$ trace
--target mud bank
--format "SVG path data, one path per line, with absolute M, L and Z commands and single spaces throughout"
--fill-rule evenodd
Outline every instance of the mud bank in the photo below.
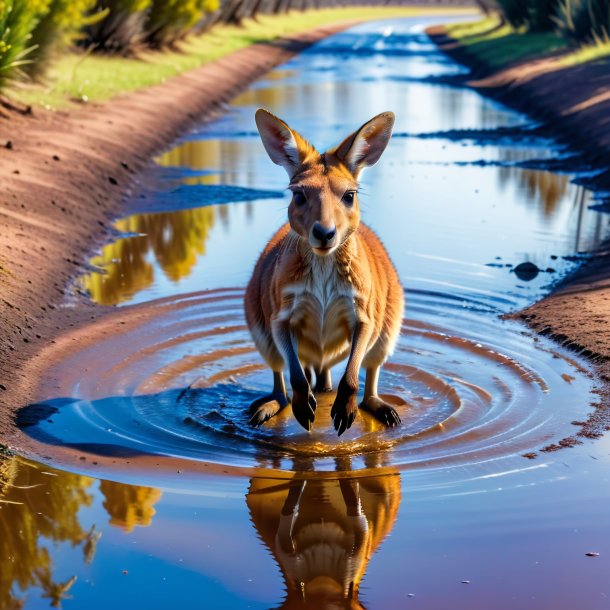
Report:
M 442 25 L 427 29 L 427 33 L 442 51 L 470 69 L 470 74 L 458 77 L 472 88 L 528 115 L 548 127 L 555 139 L 570 145 L 572 149 L 581 153 L 592 167 L 602 171 L 589 183 L 598 190 L 610 190 L 610 169 L 605 162 L 607 150 L 610 145 L 610 60 L 603 59 L 575 65 L 566 65 L 562 53 L 540 59 L 513 62 L 499 70 L 485 64 L 478 58 L 471 54 L 466 46 L 448 36 Z
M 500 70 L 494 70 L 471 55 L 466 47 L 448 36 L 440 25 L 427 31 L 432 40 L 447 54 L 470 69 L 470 74 L 463 78 L 468 86 L 507 105 L 527 114 L 537 121 L 559 141 L 565 143 L 578 154 L 579 162 L 596 170 L 596 175 L 579 178 L 579 182 L 599 192 L 610 191 L 610 171 L 607 154 L 610 144 L 610 63 L 607 59 L 571 66 L 562 65 L 561 56 L 513 63 Z M 579 433 L 547 448 L 551 450 L 578 443 L 578 437 L 597 438 L 610 428 L 610 254 L 607 244 L 592 256 L 582 256 L 578 269 L 558 283 L 550 294 L 535 304 L 510 316 L 524 321 L 539 334 L 549 337 L 594 362 L 603 385 L 599 390 L 600 399 L 594 412 L 586 422 L 574 422 L 583 426 Z M 602 204 L 605 210 L 608 201 Z
M 255 44 L 213 63 L 176 77 L 160 85 L 74 111 L 48 112 L 38 109 L 28 116 L 2 111 L 0 118 L 0 298 L 0 439 L 10 445 L 14 409 L 31 399 L 36 373 L 24 365 L 44 347 L 50 345 L 59 332 L 105 314 L 110 308 L 93 305 L 71 286 L 75 276 L 85 268 L 88 255 L 112 233 L 112 222 L 124 201 L 137 189 L 143 172 L 151 163 L 152 158 L 197 122 L 215 113 L 230 99 L 267 71 L 325 37 L 354 25 L 351 20 L 318 28 L 302 34 L 268 43 Z

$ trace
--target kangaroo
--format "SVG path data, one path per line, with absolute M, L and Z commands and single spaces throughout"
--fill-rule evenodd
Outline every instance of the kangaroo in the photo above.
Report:
M 259 257 L 246 290 L 245 313 L 248 326 L 257 348 L 273 372 L 273 392 L 250 404 L 251 425 L 261 425 L 291 403 L 295 419 L 309 432 L 314 421 L 317 403 L 312 388 L 315 373 L 315 392 L 332 392 L 330 368 L 342 360 L 349 358 L 331 410 L 333 425 L 339 436 L 350 428 L 358 412 L 359 371 L 362 365 L 366 370 L 364 397 L 360 405 L 388 427 L 399 425 L 400 419 L 393 407 L 377 395 L 379 369 L 392 352 L 400 330 L 404 306 L 403 290 L 396 271 L 384 247 L 374 232 L 361 222 L 358 198 L 358 178 L 363 168 L 376 163 L 389 142 L 395 115 L 390 112 L 379 114 L 350 135 L 338 146 L 322 154 L 280 119 L 261 108 L 254 115 L 260 136 L 271 161 L 287 170 L 292 198 L 288 208 L 288 222 L 277 231 Z M 293 400 L 288 398 L 283 377 L 285 364 L 289 372 Z

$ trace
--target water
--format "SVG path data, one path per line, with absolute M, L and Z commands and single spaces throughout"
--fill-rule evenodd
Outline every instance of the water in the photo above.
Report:
M 101 269 L 80 280 L 95 302 L 120 306 L 115 313 L 67 335 L 42 353 L 41 403 L 21 409 L 17 420 L 44 451 L 53 445 L 55 467 L 12 457 L 0 464 L 0 607 L 12 607 L 22 598 L 26 607 L 102 608 L 120 598 L 122 604 L 223 608 L 447 608 L 608 608 L 608 441 L 604 439 L 555 452 L 543 450 L 577 433 L 596 399 L 588 364 L 500 316 L 532 302 L 572 265 L 573 253 L 592 251 L 608 234 L 606 217 L 588 209 L 590 193 L 571 184 L 567 176 L 519 167 L 525 162 L 551 160 L 564 152 L 539 134 L 528 120 L 467 90 L 441 85 L 434 79 L 460 69 L 435 50 L 422 33 L 425 18 L 363 25 L 327 40 L 268 75 L 235 100 L 225 114 L 181 140 L 158 161 L 153 188 L 137 196 L 116 228 L 126 236 L 107 245 L 92 262 Z M 328 413 L 332 397 L 320 397 L 314 432 L 308 435 L 285 413 L 259 430 L 248 427 L 245 405 L 270 388 L 270 378 L 248 335 L 242 312 L 243 289 L 259 251 L 286 216 L 285 174 L 268 160 L 254 129 L 253 112 L 264 105 L 322 148 L 332 146 L 376 113 L 390 109 L 397 113 L 396 134 L 379 164 L 363 174 L 362 218 L 380 234 L 406 287 L 407 310 L 396 353 L 382 374 L 380 388 L 396 405 L 404 426 L 387 432 L 363 413 L 345 436 L 337 440 Z M 513 267 L 528 259 L 544 271 L 528 282 L 513 272 Z
M 498 324 L 497 313 L 486 301 L 444 296 L 434 292 L 407 292 L 409 311 L 394 356 L 381 373 L 380 387 L 395 403 L 403 424 L 389 431 L 365 413 L 361 413 L 354 426 L 338 440 L 329 417 L 333 395 L 320 395 L 315 425 L 310 435 L 292 417 L 289 409 L 261 428 L 249 427 L 247 405 L 269 390 L 270 374 L 253 347 L 243 322 L 243 290 L 220 289 L 165 299 L 145 312 L 145 324 L 132 320 L 142 314 L 142 307 L 120 316 L 120 334 L 114 317 L 70 335 L 67 357 L 63 343 L 43 357 L 57 363 L 52 372 L 54 397 L 40 406 L 24 408 L 17 419 L 31 435 L 45 443 L 97 454 L 98 458 L 129 457 L 142 461 L 152 452 L 155 464 L 188 471 L 210 470 L 243 472 L 268 467 L 284 470 L 302 470 L 301 462 L 321 473 L 337 470 L 336 458 L 350 459 L 349 469 L 368 471 L 385 464 L 399 469 L 432 468 L 441 482 L 447 478 L 449 469 L 494 462 L 493 468 L 521 468 L 524 454 L 574 433 L 573 419 L 585 419 L 590 409 L 584 400 L 592 386 L 585 366 L 545 342 L 536 342 L 516 324 Z M 77 335 L 81 348 L 72 346 Z

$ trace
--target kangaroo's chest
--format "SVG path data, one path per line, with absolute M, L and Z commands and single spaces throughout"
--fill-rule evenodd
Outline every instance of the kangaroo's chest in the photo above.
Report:
M 353 287 L 338 273 L 333 265 L 323 263 L 313 266 L 311 272 L 291 287 L 293 298 L 292 312 L 290 316 L 291 328 L 297 337 L 299 354 L 306 360 L 315 365 L 321 365 L 339 356 L 349 348 L 356 321 Z

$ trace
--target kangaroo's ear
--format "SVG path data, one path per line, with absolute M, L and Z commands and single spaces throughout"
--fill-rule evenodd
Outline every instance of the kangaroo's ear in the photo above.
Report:
M 385 112 L 376 116 L 349 136 L 333 152 L 356 178 L 363 168 L 374 165 L 380 158 L 390 140 L 395 117 L 392 112 Z
M 291 178 L 296 169 L 313 149 L 297 132 L 289 128 L 287 124 L 280 119 L 264 109 L 257 109 L 255 117 L 256 124 L 264 146 L 271 160 L 285 169 Z

